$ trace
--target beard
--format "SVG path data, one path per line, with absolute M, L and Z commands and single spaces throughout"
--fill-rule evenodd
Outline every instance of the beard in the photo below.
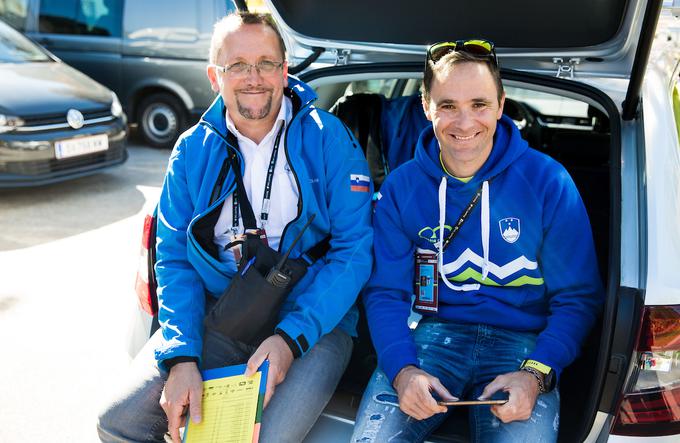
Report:
M 253 109 L 249 107 L 243 105 L 239 99 L 238 94 L 236 97 L 236 101 L 239 113 L 243 118 L 251 120 L 258 120 L 263 119 L 267 117 L 271 111 L 272 103 L 272 92 L 268 90 L 268 95 L 265 104 L 258 109 Z

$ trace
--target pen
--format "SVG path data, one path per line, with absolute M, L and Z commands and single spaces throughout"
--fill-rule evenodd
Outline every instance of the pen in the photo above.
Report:
M 247 263 L 243 269 L 241 273 L 242 276 L 244 276 L 247 271 L 254 262 L 255 262 L 256 256 L 253 256 Z

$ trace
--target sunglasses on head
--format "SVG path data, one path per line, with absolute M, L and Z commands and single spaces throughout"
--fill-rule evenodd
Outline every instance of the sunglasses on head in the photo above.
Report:
M 485 57 L 489 57 L 497 67 L 498 63 L 494 43 L 490 41 L 481 39 L 471 39 L 469 40 L 459 40 L 452 42 L 441 42 L 433 44 L 427 49 L 427 60 L 431 60 L 436 63 L 447 54 L 457 51 L 464 52 L 477 56 Z

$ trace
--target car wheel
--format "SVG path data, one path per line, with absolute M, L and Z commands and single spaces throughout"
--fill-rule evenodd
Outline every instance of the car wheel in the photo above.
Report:
M 156 93 L 146 97 L 140 101 L 138 109 L 138 116 L 137 120 L 143 140 L 154 147 L 161 148 L 165 148 L 172 147 L 186 123 L 186 112 L 180 101 L 172 95 L 165 93 Z

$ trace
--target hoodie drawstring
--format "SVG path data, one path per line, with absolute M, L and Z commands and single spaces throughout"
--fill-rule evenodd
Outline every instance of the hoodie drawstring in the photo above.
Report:
M 453 290 L 460 291 L 468 291 L 477 290 L 482 286 L 478 283 L 472 284 L 455 285 L 450 282 L 443 272 L 443 260 L 444 250 L 443 252 L 446 211 L 447 178 L 443 175 L 439 188 L 439 239 L 437 247 L 438 249 L 438 265 L 440 277 L 447 287 Z M 483 279 L 488 273 L 488 253 L 489 231 L 488 198 L 488 183 L 486 180 L 483 184 L 482 205 L 482 239 L 484 252 Z M 486 218 L 486 234 L 484 234 L 485 226 L 484 218 Z M 486 202 L 486 210 L 484 210 L 484 202 Z
M 489 246 L 490 226 L 489 203 L 489 188 L 488 181 L 484 181 L 482 186 L 481 229 L 483 255 L 482 274 L 482 281 L 487 278 L 489 270 Z

